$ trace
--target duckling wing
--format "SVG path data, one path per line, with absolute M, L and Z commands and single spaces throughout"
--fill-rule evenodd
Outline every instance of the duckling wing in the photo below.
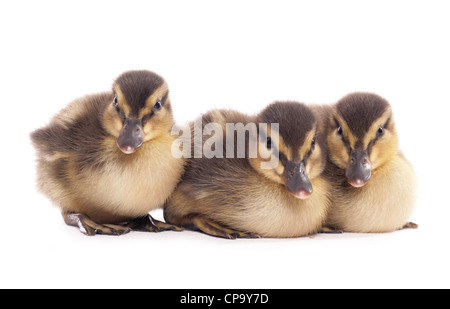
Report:
M 31 139 L 39 154 L 49 160 L 63 156 L 72 155 L 80 162 L 87 164 L 91 163 L 102 156 L 98 155 L 104 150 L 104 141 L 108 136 L 101 123 L 100 117 L 104 108 L 108 102 L 109 94 L 104 93 L 83 97 L 76 100 L 71 103 L 53 118 L 47 126 L 37 130 L 31 134 Z

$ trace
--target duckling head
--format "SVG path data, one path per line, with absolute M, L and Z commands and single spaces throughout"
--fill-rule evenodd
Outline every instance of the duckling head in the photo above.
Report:
M 347 95 L 337 102 L 330 116 L 327 137 L 330 160 L 340 168 L 345 169 L 347 181 L 354 187 L 361 187 L 367 183 L 370 179 L 373 171 L 392 157 L 398 150 L 398 137 L 396 131 L 391 108 L 388 102 L 381 97 L 375 94 L 359 92 Z
M 325 164 L 325 155 L 323 137 L 319 131 L 319 127 L 316 119 L 312 111 L 306 105 L 295 102 L 275 102 L 264 109 L 257 117 L 259 123 L 263 123 L 267 124 L 267 131 L 260 130 L 259 135 L 259 149 L 257 158 L 249 159 L 254 169 L 273 181 L 280 184 L 284 185 L 289 192 L 299 199 L 306 199 L 312 194 L 313 190 L 311 180 L 321 174 Z M 270 168 L 262 168 L 262 163 L 274 158 L 277 158 L 276 163 Z M 274 130 L 275 126 L 272 124 L 278 124 L 278 129 Z
M 129 71 L 122 74 L 114 81 L 112 99 L 106 108 L 102 119 L 104 127 L 109 133 L 117 138 L 116 144 L 121 151 L 126 154 L 130 154 L 134 152 L 145 143 L 169 132 L 173 123 L 173 119 L 169 96 L 168 86 L 164 79 L 153 72 L 141 70 L 143 71 Z

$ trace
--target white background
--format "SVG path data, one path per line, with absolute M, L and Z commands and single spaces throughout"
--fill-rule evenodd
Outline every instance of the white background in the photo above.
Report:
M 57 287 L 230 288 L 383 288 L 450 287 L 450 243 L 448 237 L 449 205 L 449 167 L 448 116 L 450 100 L 450 10 L 445 1 L 151 1 L 1 1 L 0 8 L 0 103 L 1 186 L 0 287 Z M 162 75 L 169 83 L 175 120 L 183 123 L 214 107 L 228 107 L 251 113 L 256 112 L 272 101 L 288 99 L 312 103 L 332 103 L 351 91 L 372 91 L 384 96 L 392 104 L 399 133 L 401 148 L 415 167 L 420 179 L 419 199 L 412 220 L 420 225 L 419 230 L 406 230 L 385 234 L 318 235 L 313 238 L 241 240 L 228 241 L 193 232 L 132 233 L 119 237 L 98 236 L 87 237 L 63 223 L 57 207 L 35 190 L 34 153 L 29 140 L 29 132 L 49 122 L 49 118 L 74 99 L 86 94 L 110 90 L 112 82 L 121 72 L 131 69 L 150 69 Z

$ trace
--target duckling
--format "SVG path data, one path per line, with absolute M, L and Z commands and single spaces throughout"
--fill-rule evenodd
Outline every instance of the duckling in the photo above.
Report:
M 215 123 L 225 132 L 216 135 L 203 137 L 203 145 L 208 144 L 214 147 L 222 147 L 222 157 L 209 158 L 204 152 L 201 158 L 192 158 L 188 160 L 185 173 L 177 188 L 164 206 L 164 217 L 166 222 L 195 230 L 199 230 L 209 235 L 231 239 L 239 238 L 270 237 L 279 238 L 304 236 L 315 233 L 319 230 L 324 222 L 329 204 L 329 184 L 321 175 L 325 165 L 326 155 L 324 134 L 313 113 L 306 105 L 295 102 L 274 102 L 256 116 L 251 116 L 228 110 L 213 110 L 202 117 L 202 129 L 209 123 Z M 229 124 L 236 126 L 240 124 L 249 131 L 245 136 L 245 154 L 239 157 L 238 130 L 229 130 Z M 252 154 L 250 145 L 252 140 L 256 143 L 257 152 Z M 259 138 L 251 134 L 252 123 L 256 127 L 253 131 L 257 131 Z M 221 146 L 222 139 L 227 141 Z M 232 153 L 232 158 L 226 155 Z
M 417 189 L 416 178 L 414 170 L 398 147 L 398 137 L 390 104 L 383 98 L 373 93 L 352 93 L 344 97 L 329 109 L 327 140 L 329 152 L 327 168 L 324 175 L 333 184 L 332 195 L 332 205 L 329 211 L 326 222 L 326 232 L 330 228 L 338 231 L 359 232 L 388 232 L 406 227 L 417 228 L 416 224 L 408 221 L 413 211 Z
M 149 71 L 129 71 L 120 75 L 113 83 L 112 91 L 82 97 L 72 102 L 52 119 L 48 125 L 31 133 L 32 142 L 37 151 L 37 188 L 60 208 L 65 222 L 69 225 L 78 226 L 81 232 L 87 235 L 103 234 L 120 235 L 133 230 L 157 231 L 178 228 L 153 219 L 148 213 L 153 210 L 162 207 L 178 182 L 184 169 L 184 161 L 171 155 L 171 145 L 175 138 L 171 133 L 173 119 L 167 83 L 161 76 Z

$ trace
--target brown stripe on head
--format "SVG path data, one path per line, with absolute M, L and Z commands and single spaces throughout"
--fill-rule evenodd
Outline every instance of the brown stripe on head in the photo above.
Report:
M 356 92 L 345 96 L 336 105 L 337 113 L 340 115 L 356 138 L 363 139 L 367 132 L 368 132 L 374 121 L 381 117 L 389 107 L 389 104 L 386 100 L 379 96 L 371 93 Z
M 164 104 L 167 109 L 171 110 L 169 95 L 168 85 L 164 82 L 163 84 L 156 89 L 154 91 L 145 101 L 145 106 L 140 110 L 139 114 L 139 118 L 141 118 L 145 116 L 146 115 L 151 113 L 155 103 L 160 102 L 163 106 Z
M 164 79 L 158 75 L 149 71 L 141 70 L 143 71 L 128 71 L 122 74 L 115 80 L 113 88 L 116 94 L 120 93 L 130 110 L 130 114 L 128 116 L 138 117 L 141 109 L 145 108 L 147 99 L 151 95 L 165 83 Z
M 295 102 L 275 102 L 264 109 L 259 116 L 259 122 L 264 123 L 279 123 L 279 134 L 283 141 L 286 148 L 291 149 L 290 153 L 284 154 L 289 157 L 289 159 L 294 161 L 299 159 L 299 154 L 298 149 L 303 145 L 308 132 L 310 132 L 316 127 L 316 121 L 313 112 L 305 105 Z

